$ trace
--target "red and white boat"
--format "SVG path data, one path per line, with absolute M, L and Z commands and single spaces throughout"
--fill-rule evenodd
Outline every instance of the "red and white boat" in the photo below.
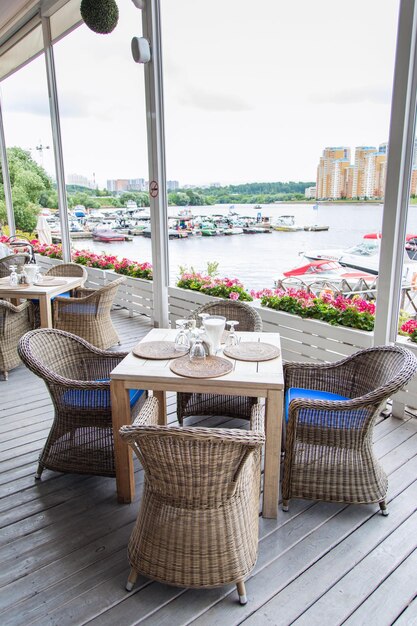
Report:
M 285 284 L 288 286 L 292 281 L 295 284 L 302 282 L 308 285 L 318 282 L 326 282 L 336 286 L 340 285 L 344 280 L 352 286 L 356 284 L 360 279 L 366 280 L 368 284 L 373 283 L 375 279 L 375 275 L 363 270 L 357 270 L 342 266 L 338 262 L 331 260 L 315 260 L 307 264 L 290 270 L 286 272 L 278 279 L 277 283 L 285 279 Z

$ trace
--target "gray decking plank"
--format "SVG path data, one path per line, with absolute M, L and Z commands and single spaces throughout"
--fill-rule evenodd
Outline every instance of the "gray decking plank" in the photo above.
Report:
M 390 477 L 390 516 L 385 520 L 374 514 L 375 507 L 345 507 L 341 505 L 292 500 L 289 515 L 280 514 L 277 520 L 260 520 L 261 530 L 260 555 L 256 569 L 248 582 L 249 602 L 244 608 L 238 605 L 233 587 L 210 590 L 182 590 L 143 580 L 130 595 L 124 589 L 128 569 L 126 554 L 127 541 L 136 515 L 143 473 L 136 464 L 135 478 L 139 488 L 135 503 L 125 506 L 116 504 L 114 486 L 104 478 L 61 474 L 45 471 L 41 483 L 33 481 L 37 452 L 43 445 L 53 414 L 53 409 L 44 383 L 25 368 L 19 367 L 11 372 L 8 383 L 1 386 L 0 426 L 5 459 L 1 465 L 6 483 L 0 486 L 0 522 L 3 526 L 0 551 L 2 562 L 0 597 L 3 603 L 0 622 L 13 625 L 33 623 L 61 626 L 92 622 L 98 626 L 119 624 L 127 626 L 143 619 L 144 623 L 173 625 L 188 622 L 235 624 L 247 619 L 259 624 L 270 623 L 288 624 L 286 609 L 300 603 L 291 619 L 295 619 L 327 593 L 330 597 L 338 576 L 348 578 L 351 568 L 360 568 L 367 558 L 372 559 L 372 545 L 368 556 L 358 557 L 366 532 L 375 539 L 374 527 L 383 525 L 381 542 L 390 541 L 389 528 L 409 513 L 415 493 L 417 437 L 417 420 L 410 412 L 404 421 L 393 418 L 379 418 L 375 430 L 375 449 Z M 136 316 L 129 318 L 125 310 L 112 311 L 112 317 L 122 342 L 115 350 L 128 350 L 152 328 L 149 319 Z M 380 569 L 382 584 L 352 613 L 351 619 L 365 615 L 366 606 L 376 607 L 381 588 L 387 592 L 410 571 L 411 555 L 393 571 L 386 562 Z M 176 394 L 171 392 L 168 396 L 168 422 L 176 424 Z M 403 594 L 402 599 L 390 607 L 393 620 L 405 607 L 407 594 Z M 304 585 L 310 580 L 321 588 L 303 597 Z M 340 566 L 337 571 L 323 565 L 334 558 Z M 416 608 L 413 602 L 404 613 L 411 619 Z M 20 390 L 19 405 L 15 405 L 16 390 Z M 272 611 L 274 601 L 278 607 L 278 613 Z M 402 521 L 392 533 L 400 532 Z M 399 617 L 398 623 L 405 624 L 404 617 Z M 200 423 L 198 418 L 186 423 Z
M 361 623 L 365 623 L 369 626 L 381 626 L 393 624 L 398 615 L 402 614 L 406 615 L 408 607 L 415 597 L 417 592 L 416 583 L 417 561 L 417 550 L 416 550 L 407 558 L 387 577 L 379 584 L 377 588 L 344 623 L 347 626 L 354 626 Z
M 277 543 L 268 545 L 269 563 L 263 564 L 261 553 L 253 573 L 247 582 L 248 604 L 241 608 L 239 615 L 242 620 L 258 610 L 278 592 L 286 587 L 293 580 L 304 580 L 302 574 L 318 561 L 322 561 L 326 554 L 331 562 L 338 551 L 338 545 L 342 543 L 343 558 L 347 559 L 351 552 L 345 553 L 343 541 L 358 528 L 369 526 L 364 523 L 373 518 L 383 522 L 375 511 L 375 507 L 365 506 L 348 506 L 326 503 L 318 503 L 314 508 L 309 509 L 308 518 L 314 515 L 322 516 L 322 523 L 316 532 L 302 538 L 288 550 L 292 537 L 283 543 L 281 554 L 277 549 Z M 210 597 L 204 598 L 204 594 L 189 591 L 169 608 L 173 615 L 189 614 L 193 610 L 195 615 L 203 614 L 195 623 L 208 624 L 234 624 L 234 602 L 230 600 L 229 594 L 221 590 L 214 590 Z M 403 492 L 403 482 L 413 485 L 409 488 L 417 495 L 417 484 L 413 483 L 417 466 L 417 458 L 411 461 L 406 469 L 402 468 L 391 477 L 391 497 Z M 409 515 L 413 511 L 412 498 L 409 494 L 408 498 L 401 498 L 400 503 L 396 505 L 400 519 Z M 312 579 L 313 594 L 317 594 L 317 589 L 321 579 Z M 327 520 L 324 512 L 333 508 L 334 516 Z M 214 606 L 209 607 L 217 593 L 218 602 Z M 366 530 L 365 535 L 365 550 L 369 545 Z M 300 593 L 291 596 L 297 598 L 297 606 L 300 601 Z M 390 515 L 387 519 L 391 524 L 394 521 Z M 327 567 L 323 573 L 323 577 L 328 571 Z M 331 573 L 330 580 L 335 582 Z M 283 624 L 292 622 L 283 620 Z M 280 613 L 283 608 L 280 603 Z

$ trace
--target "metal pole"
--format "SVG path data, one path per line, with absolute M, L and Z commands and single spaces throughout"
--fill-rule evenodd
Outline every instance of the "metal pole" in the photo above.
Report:
M 168 302 L 169 269 L 168 254 L 168 206 L 166 186 L 164 115 L 162 60 L 161 41 L 160 8 L 160 0 L 147 0 L 144 4 L 142 15 L 143 36 L 149 40 L 151 48 L 151 61 L 144 65 L 148 148 L 149 180 L 153 276 L 154 316 L 155 327 L 167 327 L 169 323 Z
M 404 250 L 409 201 L 410 181 L 414 141 L 417 86 L 417 47 L 416 43 L 417 21 L 416 0 L 401 0 L 399 19 L 390 126 L 388 159 L 380 257 L 374 340 L 375 345 L 385 344 L 396 340 L 404 258 Z
M 6 145 L 4 131 L 1 96 L 0 99 L 0 153 L 5 201 L 7 217 L 9 229 L 9 235 L 13 237 L 16 233 L 11 187 L 7 156 Z
M 58 203 L 61 227 L 62 249 L 63 259 L 66 263 L 71 261 L 71 244 L 68 217 L 68 211 L 62 145 L 56 78 L 53 50 L 51 39 L 49 17 L 42 17 L 43 36 L 47 78 L 50 110 L 54 151 L 55 166 L 58 196 Z

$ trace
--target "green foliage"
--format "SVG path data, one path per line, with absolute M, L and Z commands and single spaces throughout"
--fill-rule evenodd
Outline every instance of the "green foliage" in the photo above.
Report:
M 101 206 L 99 202 L 95 197 L 83 192 L 79 192 L 68 196 L 68 204 L 71 208 L 77 205 L 82 205 L 88 208 L 98 209 Z
M 298 295 L 283 295 L 279 293 L 274 294 L 268 293 L 261 297 L 261 304 L 266 307 L 296 315 L 305 318 L 320 320 L 328 323 L 332 325 L 338 325 L 368 331 L 374 330 L 374 315 L 371 311 L 374 305 L 368 305 L 369 310 L 364 310 L 367 305 L 359 309 L 355 300 L 350 301 L 341 297 L 335 300 L 319 297 L 313 297 L 306 294 Z
M 180 190 L 168 194 L 168 201 L 170 205 L 179 206 L 185 206 L 189 204 L 193 206 L 220 204 L 267 204 L 282 201 L 301 200 L 305 200 L 304 192 L 306 187 L 313 186 L 314 182 L 295 182 L 291 181 L 287 183 L 280 182 L 268 183 L 249 183 L 238 185 L 230 185 L 223 187 L 197 188 Z
M 93 31 L 100 34 L 107 34 L 113 31 L 118 22 L 119 14 L 118 7 L 115 0 L 82 0 L 80 8 L 81 16 L 88 27 Z
M 32 232 L 36 224 L 37 216 L 40 206 L 44 206 L 45 198 L 54 193 L 51 180 L 43 169 L 32 158 L 29 152 L 17 147 L 12 147 L 7 150 L 13 205 L 16 227 L 24 231 Z M 0 200 L 0 222 L 7 222 L 7 214 L 4 199 Z M 0 178 L 0 196 L 4 197 L 3 182 L 3 176 L 1 171 Z
M 129 200 L 136 202 L 138 207 L 142 207 L 149 206 L 149 194 L 146 192 L 128 191 L 130 192 L 125 192 L 121 195 L 119 199 L 121 204 L 121 206 L 125 206 Z

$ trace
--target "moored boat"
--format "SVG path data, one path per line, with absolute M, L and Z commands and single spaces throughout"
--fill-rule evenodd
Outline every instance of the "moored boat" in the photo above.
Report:
M 117 232 L 111 229 L 94 229 L 92 233 L 93 240 L 108 243 L 112 242 L 125 241 L 125 235 Z
M 278 217 L 277 217 L 275 221 L 272 226 L 274 230 L 286 232 L 294 232 L 303 230 L 303 227 L 297 225 L 295 221 L 295 217 L 292 215 L 283 215 Z

